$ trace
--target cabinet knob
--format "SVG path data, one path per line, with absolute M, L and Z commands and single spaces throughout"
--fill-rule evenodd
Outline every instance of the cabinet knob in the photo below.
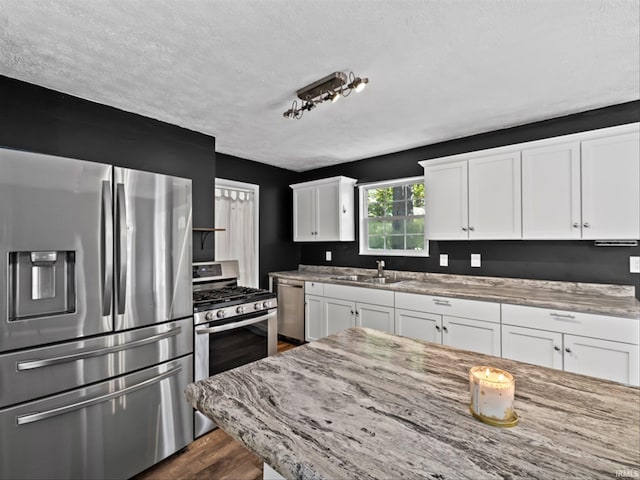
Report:
M 561 351 L 561 348 L 557 346 L 555 346 L 553 347 L 555 351 Z
M 474 231 L 474 227 L 473 226 L 469 226 L 469 231 Z
M 350 314 L 351 312 L 351 315 L 353 315 L 355 314 L 354 310 L 351 310 Z
M 343 205 L 342 210 L 343 214 L 347 212 L 346 206 Z
M 435 328 L 437 332 L 440 332 L 441 328 L 439 325 L 436 325 Z
M 448 333 L 448 330 L 446 326 L 443 326 L 442 328 L 445 333 Z
M 462 230 L 466 232 L 468 230 L 467 227 L 462 227 Z
M 576 222 L 577 223 L 573 223 L 573 227 L 575 228 L 579 228 L 580 226 L 580 224 Z
M 583 224 L 583 227 L 586 228 L 590 228 L 590 224 L 587 222 Z
M 571 349 L 568 347 L 566 347 L 565 350 L 565 352 L 570 353 L 572 353 Z

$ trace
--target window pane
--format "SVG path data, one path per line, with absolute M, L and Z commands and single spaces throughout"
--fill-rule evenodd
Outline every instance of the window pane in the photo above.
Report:
M 394 216 L 403 216 L 407 215 L 407 205 L 405 201 L 401 201 L 399 202 L 393 202 L 391 205 L 391 214 Z
M 407 250 L 424 250 L 424 235 L 407 235 L 406 238 Z
M 406 234 L 419 234 L 424 235 L 424 217 L 415 217 L 413 218 L 407 219 L 406 224 Z
M 398 234 L 403 235 L 405 232 L 405 221 L 406 220 L 403 219 L 399 220 L 393 220 L 389 222 L 386 222 L 388 227 L 385 231 L 386 233 L 391 234 L 397 235 Z
M 369 220 L 368 223 L 368 234 L 369 236 L 374 235 L 382 235 L 384 232 L 384 224 L 388 222 L 386 222 L 378 220 Z
M 396 250 L 403 250 L 405 249 L 404 242 L 404 236 L 396 235 L 390 235 L 386 237 L 387 249 Z
M 384 237 L 380 236 L 371 236 L 369 237 L 368 238 L 368 248 L 373 250 L 384 249 Z

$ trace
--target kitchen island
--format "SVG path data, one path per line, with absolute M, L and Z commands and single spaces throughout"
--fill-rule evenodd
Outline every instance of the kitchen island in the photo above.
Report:
M 189 402 L 286 478 L 316 479 L 479 478 L 638 478 L 640 471 L 640 390 L 616 383 L 474 353 L 363 328 L 351 328 L 345 331 L 189 385 L 185 391 Z M 469 369 L 475 365 L 489 365 L 509 371 L 516 379 L 515 404 L 520 423 L 512 428 L 496 428 L 478 421 L 469 413 Z

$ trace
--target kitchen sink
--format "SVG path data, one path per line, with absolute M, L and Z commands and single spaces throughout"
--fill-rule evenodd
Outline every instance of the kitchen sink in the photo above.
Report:
M 364 275 L 344 275 L 332 277 L 332 279 L 341 280 L 360 282 L 366 283 L 377 284 L 387 284 L 399 282 L 403 280 L 399 278 L 383 277 L 372 276 Z
M 367 279 L 363 281 L 367 283 L 382 284 L 386 284 L 395 283 L 403 281 L 404 280 L 400 278 L 382 277 L 370 277 Z
M 363 275 L 343 275 L 341 276 L 336 276 L 331 278 L 337 280 L 356 281 L 365 281 L 373 277 L 369 276 Z

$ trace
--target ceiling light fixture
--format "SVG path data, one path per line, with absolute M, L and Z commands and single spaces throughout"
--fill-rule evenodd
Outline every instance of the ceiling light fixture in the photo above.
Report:
M 341 96 L 345 97 L 349 95 L 352 90 L 359 92 L 363 90 L 368 82 L 368 78 L 364 78 L 356 77 L 352 71 L 348 75 L 342 72 L 335 72 L 301 89 L 297 90 L 296 94 L 302 102 L 298 108 L 298 100 L 294 100 L 290 109 L 284 112 L 283 117 L 291 119 L 300 119 L 305 111 L 308 111 L 314 108 L 319 104 L 329 100 L 334 104 Z

